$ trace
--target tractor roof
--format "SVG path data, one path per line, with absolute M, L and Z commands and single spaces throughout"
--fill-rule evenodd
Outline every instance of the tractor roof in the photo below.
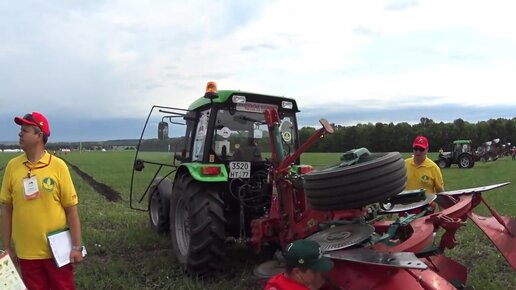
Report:
M 457 140 L 453 141 L 453 144 L 468 144 L 472 142 L 471 140 Z
M 235 95 L 245 96 L 249 101 L 262 103 L 277 104 L 281 109 L 281 101 L 288 101 L 292 102 L 294 111 L 298 112 L 297 102 L 293 99 L 284 97 L 269 95 L 258 94 L 254 93 L 234 90 L 219 90 L 217 96 L 213 100 L 214 103 L 221 104 L 232 102 L 231 97 Z M 210 104 L 210 99 L 204 97 L 200 97 L 189 106 L 188 110 L 195 110 L 203 106 Z

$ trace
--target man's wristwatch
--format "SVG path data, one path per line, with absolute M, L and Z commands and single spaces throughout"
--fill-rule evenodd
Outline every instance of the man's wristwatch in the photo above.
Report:
M 83 246 L 72 246 L 72 250 L 74 251 L 78 251 L 82 252 L 83 250 Z

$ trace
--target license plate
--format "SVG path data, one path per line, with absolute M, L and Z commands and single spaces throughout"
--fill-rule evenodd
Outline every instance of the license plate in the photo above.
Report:
M 251 162 L 230 162 L 229 165 L 230 172 L 229 174 L 229 178 L 250 178 L 251 166 Z

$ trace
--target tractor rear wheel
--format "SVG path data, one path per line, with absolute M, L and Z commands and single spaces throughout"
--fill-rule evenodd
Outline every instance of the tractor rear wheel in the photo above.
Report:
M 218 192 L 208 185 L 194 180 L 189 174 L 181 174 L 177 178 L 174 184 L 174 189 L 172 193 L 170 216 L 170 229 L 173 247 L 176 256 L 179 262 L 188 273 L 195 275 L 203 275 L 220 269 L 224 254 L 225 224 L 225 220 L 223 212 L 223 202 L 219 196 Z
M 158 177 L 154 179 L 153 183 L 149 189 L 149 203 L 148 201 L 149 209 L 149 221 L 152 229 L 159 233 L 168 232 L 170 228 L 169 221 L 169 208 L 170 204 L 169 197 L 173 187 L 172 181 L 168 178 Z
M 471 156 L 465 154 L 460 156 L 458 162 L 458 166 L 461 168 L 471 168 L 472 166 L 473 160 Z
M 359 208 L 377 202 L 382 202 L 389 198 L 401 192 L 405 189 L 407 178 L 405 164 L 404 160 L 399 152 L 391 152 L 389 153 L 374 153 L 364 161 L 354 165 L 342 167 L 337 166 L 304 175 L 304 187 L 309 205 L 312 208 L 316 210 L 338 210 L 355 208 Z
M 440 158 L 439 159 L 437 163 L 439 167 L 439 168 L 443 169 L 449 167 L 449 163 L 451 163 L 446 159 L 442 157 Z

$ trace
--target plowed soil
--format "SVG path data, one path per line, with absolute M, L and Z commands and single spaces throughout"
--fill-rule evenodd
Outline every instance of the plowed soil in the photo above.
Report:
M 78 167 L 65 160 L 65 161 L 72 169 L 75 172 L 86 182 L 97 192 L 105 197 L 109 201 L 113 202 L 117 202 L 121 200 L 121 193 L 115 190 L 109 186 L 103 183 L 97 181 L 91 176 L 82 170 Z

